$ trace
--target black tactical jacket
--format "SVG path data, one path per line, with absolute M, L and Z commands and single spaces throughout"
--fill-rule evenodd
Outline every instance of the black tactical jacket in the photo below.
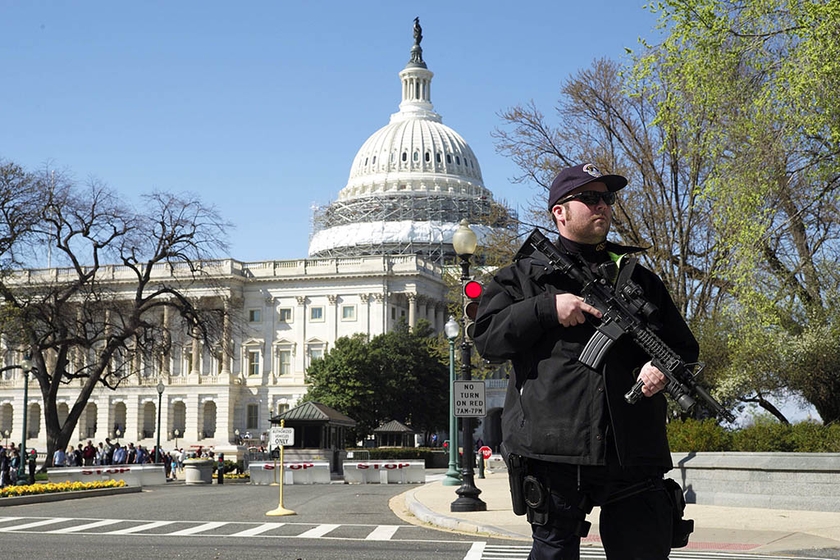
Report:
M 615 446 L 619 461 L 625 466 L 657 466 L 666 470 L 672 468 L 665 428 L 666 403 L 663 393 L 643 398 L 634 405 L 627 404 L 623 397 L 634 383 L 640 368 L 650 359 L 627 336 L 623 337 L 610 350 L 599 371 L 589 368 L 578 361 L 578 356 L 595 330 L 590 321 L 573 327 L 562 327 L 557 318 L 554 297 L 557 293 L 575 292 L 578 288 L 561 273 L 554 270 L 540 253 L 524 256 L 522 248 L 513 264 L 500 270 L 488 286 L 482 298 L 476 321 L 474 340 L 481 357 L 492 360 L 511 359 L 514 371 L 508 386 L 502 420 L 503 441 L 510 452 L 542 460 L 582 465 L 602 465 L 606 463 L 607 444 Z M 633 271 L 632 279 L 643 288 L 646 298 L 659 308 L 660 324 L 656 325 L 660 337 L 688 362 L 695 362 L 699 352 L 697 343 L 659 278 L 639 264 Z M 624 254 L 636 249 L 608 243 L 606 249 L 616 254 Z

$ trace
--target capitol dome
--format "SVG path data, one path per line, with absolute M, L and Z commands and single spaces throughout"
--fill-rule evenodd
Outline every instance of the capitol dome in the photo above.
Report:
M 455 131 L 442 123 L 442 117 L 433 111 L 430 88 L 433 75 L 422 58 L 420 27 L 415 23 L 415 43 L 411 50 L 411 59 L 399 75 L 402 86 L 402 100 L 397 113 L 392 114 L 389 123 L 372 134 L 363 144 L 353 160 L 347 185 L 339 192 L 338 199 L 329 205 L 315 209 L 313 234 L 310 241 L 309 255 L 314 257 L 351 256 L 374 254 L 422 254 L 437 261 L 453 255 L 452 237 L 461 219 L 467 219 L 480 240 L 497 227 L 505 227 L 511 212 L 493 200 L 492 193 L 484 186 L 478 160 L 467 142 Z

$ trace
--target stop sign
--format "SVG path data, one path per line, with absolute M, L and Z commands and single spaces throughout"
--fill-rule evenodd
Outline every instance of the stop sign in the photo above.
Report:
M 483 446 L 479 448 L 479 452 L 483 457 L 484 459 L 488 459 L 492 456 L 492 451 L 490 447 L 486 446 Z

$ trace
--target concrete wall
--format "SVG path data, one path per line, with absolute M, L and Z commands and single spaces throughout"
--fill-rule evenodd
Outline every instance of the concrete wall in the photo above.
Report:
M 672 453 L 674 469 L 666 475 L 682 484 L 687 503 L 713 505 L 836 512 L 840 511 L 840 453 L 793 453 L 693 452 L 689 453 Z

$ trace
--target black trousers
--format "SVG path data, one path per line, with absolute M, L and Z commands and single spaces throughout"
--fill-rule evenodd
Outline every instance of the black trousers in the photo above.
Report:
M 546 489 L 547 521 L 543 524 L 532 524 L 533 546 L 528 560 L 578 560 L 580 556 L 580 521 L 586 513 L 579 508 L 588 501 L 593 505 L 601 506 L 599 525 L 601 538 L 608 560 L 666 560 L 670 552 L 673 519 L 671 503 L 660 481 L 663 473 L 662 468 L 632 468 L 624 469 L 617 465 L 605 466 L 580 466 L 530 461 L 529 473 L 536 477 Z M 630 487 L 640 488 L 640 492 L 618 499 L 610 500 Z

